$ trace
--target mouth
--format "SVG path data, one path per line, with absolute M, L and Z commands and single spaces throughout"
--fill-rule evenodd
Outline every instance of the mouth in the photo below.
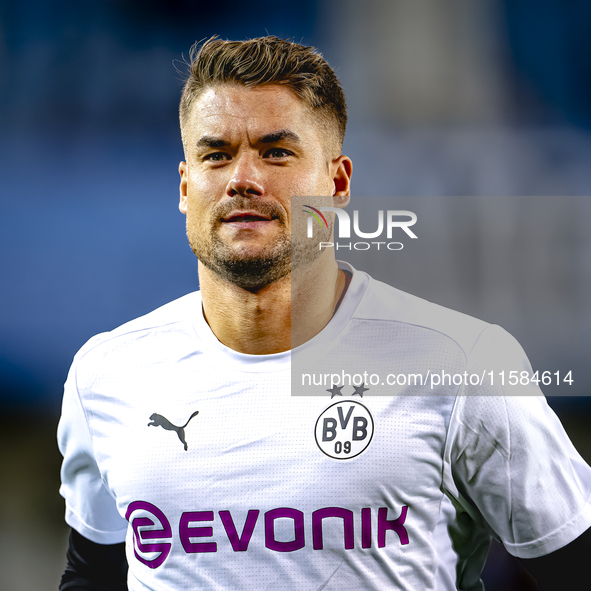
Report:
M 222 218 L 222 223 L 246 223 L 244 224 L 259 222 L 269 222 L 273 221 L 274 217 L 261 214 L 257 212 L 235 212 L 226 217 Z

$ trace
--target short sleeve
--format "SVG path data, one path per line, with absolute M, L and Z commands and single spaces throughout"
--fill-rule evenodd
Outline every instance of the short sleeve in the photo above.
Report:
M 496 375 L 481 385 L 462 387 L 456 402 L 450 423 L 444 461 L 444 487 L 476 521 L 480 521 L 494 533 L 512 555 L 522 558 L 534 558 L 548 554 L 571 542 L 591 526 L 591 469 L 575 449 L 558 418 L 549 406 L 536 384 L 503 385 Z M 517 341 L 503 329 L 493 326 L 485 331 L 469 359 L 467 375 L 491 371 L 532 371 L 529 361 Z
M 91 541 L 102 544 L 113 544 L 123 542 L 127 531 L 127 521 L 118 513 L 115 500 L 104 484 L 94 456 L 91 437 L 83 407 L 81 403 L 76 384 L 76 360 L 70 370 L 65 386 L 61 417 L 58 428 L 58 446 L 63 457 L 60 493 L 66 501 L 66 523 Z

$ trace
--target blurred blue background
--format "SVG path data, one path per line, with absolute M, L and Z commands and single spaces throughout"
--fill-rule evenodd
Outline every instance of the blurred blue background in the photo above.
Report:
M 183 59 L 193 42 L 215 35 L 236 39 L 272 34 L 318 47 L 340 76 L 348 99 L 350 121 L 344 152 L 354 158 L 354 195 L 491 197 L 544 195 L 554 197 L 545 215 L 530 215 L 531 200 L 516 201 L 511 213 L 541 230 L 550 229 L 560 254 L 540 263 L 545 249 L 531 250 L 534 279 L 542 299 L 549 288 L 554 298 L 546 309 L 572 316 L 575 304 L 580 333 L 590 334 L 591 269 L 587 233 L 591 212 L 588 199 L 569 199 L 565 214 L 559 198 L 591 195 L 591 4 L 582 0 L 572 2 L 509 0 L 365 0 L 301 0 L 297 3 L 174 0 L 32 1 L 24 3 L 0 1 L 0 405 L 4 427 L 0 457 L 0 566 L 9 589 L 53 589 L 63 567 L 63 503 L 57 494 L 59 462 L 54 435 L 65 377 L 75 351 L 92 335 L 110 329 L 198 287 L 197 265 L 185 239 L 184 218 L 178 211 L 178 164 L 183 158 L 176 113 L 184 72 Z M 428 255 L 445 269 L 435 284 L 409 275 L 400 277 L 402 288 L 484 318 L 493 311 L 498 322 L 517 334 L 532 359 L 552 359 L 553 350 L 581 355 L 582 339 L 564 332 L 554 346 L 525 324 L 514 303 L 524 308 L 537 291 L 524 291 L 523 281 L 509 282 L 491 296 L 489 275 L 470 272 L 490 263 L 483 253 L 442 238 L 438 248 Z M 590 458 L 586 429 L 591 408 L 585 396 L 590 384 L 579 382 L 578 397 L 552 401 L 583 454 Z M 495 547 L 487 574 L 490 589 L 532 589 L 529 579 Z M 465 276 L 457 301 L 444 278 Z M 464 198 L 450 202 L 461 225 Z M 497 218 L 500 236 L 517 236 Z M 484 225 L 494 207 L 479 218 Z M 523 277 L 519 266 L 511 277 Z

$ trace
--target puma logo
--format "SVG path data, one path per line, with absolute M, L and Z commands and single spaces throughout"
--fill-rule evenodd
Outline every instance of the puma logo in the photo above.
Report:
M 188 450 L 188 446 L 185 439 L 185 433 L 184 429 L 188 425 L 192 418 L 199 414 L 199 411 L 195 411 L 189 418 L 187 422 L 181 427 L 176 426 L 163 416 L 154 412 L 150 417 L 151 422 L 147 426 L 160 426 L 166 430 L 176 431 L 177 434 L 181 442 L 184 446 L 184 450 L 187 451 Z

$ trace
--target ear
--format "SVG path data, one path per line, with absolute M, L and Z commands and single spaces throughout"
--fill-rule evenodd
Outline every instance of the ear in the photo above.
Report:
M 180 183 L 179 190 L 180 194 L 179 209 L 183 214 L 187 215 L 187 165 L 185 161 L 181 161 L 178 168 L 180 176 Z
M 346 207 L 348 205 L 350 198 L 350 187 L 352 172 L 352 162 L 350 158 L 344 155 L 342 155 L 332 161 L 333 171 L 333 180 L 334 184 L 333 203 L 335 207 L 342 208 Z

